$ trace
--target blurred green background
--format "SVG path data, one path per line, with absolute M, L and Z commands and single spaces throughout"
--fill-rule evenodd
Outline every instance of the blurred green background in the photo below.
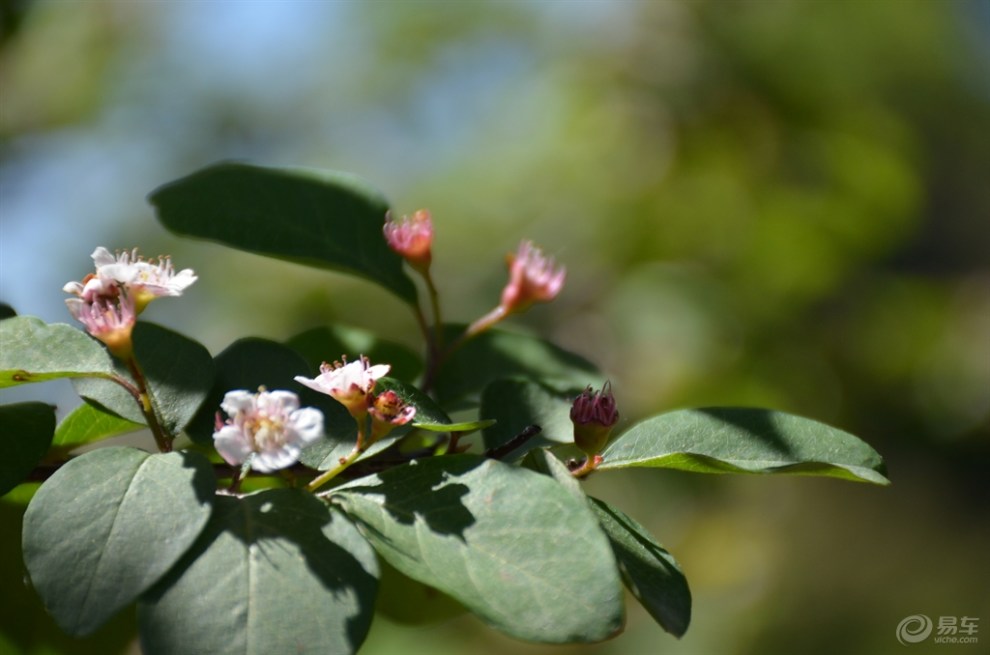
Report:
M 626 425 L 651 413 L 688 405 L 756 404 L 814 417 L 862 436 L 886 457 L 893 486 L 883 489 L 809 478 L 711 477 L 656 471 L 599 474 L 587 484 L 650 528 L 681 561 L 695 597 L 693 624 L 680 642 L 665 634 L 632 600 L 625 634 L 602 645 L 566 647 L 530 646 L 502 637 L 470 617 L 418 628 L 377 620 L 363 654 L 680 654 L 985 653 L 990 636 L 990 215 L 990 3 L 985 0 L 753 0 L 377 2 L 35 2 L 3 0 L 0 13 L 0 298 L 23 313 L 68 323 L 60 287 L 90 271 L 89 253 L 98 245 L 172 254 L 179 268 L 193 267 L 201 279 L 184 298 L 156 304 L 147 317 L 202 340 L 214 353 L 246 334 L 282 339 L 312 326 L 340 320 L 415 345 L 416 323 L 400 303 L 367 283 L 172 237 L 158 226 L 144 198 L 154 187 L 221 159 L 341 169 L 360 174 L 385 191 L 399 214 L 428 206 L 435 220 L 434 270 L 449 319 L 469 321 L 495 305 L 504 277 L 503 255 L 531 237 L 570 268 L 562 297 L 517 319 L 602 365 L 611 378 Z M 0 653 L 134 653 L 129 614 L 84 642 L 63 639 L 23 588 L 18 539 L 20 505 L 0 501 Z M 979 617 L 979 645 L 901 645 L 894 636 L 900 619 L 916 614 Z M 66 413 L 75 402 L 68 383 L 3 392 L 3 403 L 44 396 Z

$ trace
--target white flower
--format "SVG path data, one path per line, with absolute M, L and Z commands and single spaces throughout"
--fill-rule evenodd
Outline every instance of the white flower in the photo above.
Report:
M 323 414 L 318 410 L 310 407 L 300 409 L 297 395 L 288 391 L 260 391 L 254 394 L 244 390 L 235 390 L 225 394 L 221 407 L 230 417 L 213 435 L 215 448 L 230 465 L 241 465 L 254 453 L 250 466 L 255 470 L 266 473 L 285 468 L 297 462 L 303 448 L 323 437 Z
M 368 359 L 363 356 L 358 361 L 347 363 L 344 357 L 344 363 L 336 362 L 329 364 L 325 362 L 320 367 L 320 373 L 314 380 L 299 375 L 294 379 L 302 384 L 319 392 L 329 395 L 345 406 L 355 419 L 367 415 L 371 393 L 377 380 L 387 374 L 390 369 L 390 365 L 371 365 Z
M 176 274 L 170 257 L 160 257 L 156 260 L 145 260 L 139 256 L 136 248 L 129 252 L 125 251 L 114 256 L 105 248 L 100 246 L 91 254 L 96 268 L 96 277 L 114 281 L 126 287 L 130 293 L 135 294 L 138 307 L 142 308 L 151 300 L 158 297 L 181 295 L 184 290 L 196 281 L 197 277 L 191 269 L 185 269 Z

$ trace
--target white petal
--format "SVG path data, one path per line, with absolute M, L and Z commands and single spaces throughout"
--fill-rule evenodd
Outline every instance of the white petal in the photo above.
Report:
M 283 413 L 288 414 L 298 409 L 300 404 L 298 396 L 293 392 L 282 390 L 269 391 L 259 395 L 258 407 L 263 407 L 270 412 L 277 406 Z M 266 397 L 263 405 L 261 397 Z
M 106 248 L 101 246 L 95 249 L 91 256 L 97 268 L 115 263 L 117 259 Z
M 213 435 L 215 448 L 230 465 L 239 465 L 244 463 L 252 451 L 252 446 L 244 433 L 239 427 L 232 425 L 225 425 Z
M 323 435 L 323 422 L 324 420 L 322 412 L 314 408 L 306 407 L 293 412 L 290 417 L 291 430 L 295 433 L 302 445 L 308 445 L 320 439 Z
M 254 395 L 245 390 L 234 390 L 226 393 L 220 406 L 228 415 L 233 417 L 236 414 L 255 409 L 255 400 Z
M 258 453 L 252 461 L 251 468 L 260 472 L 266 473 L 282 469 L 290 466 L 297 462 L 301 449 L 296 446 L 286 445 L 276 450 Z

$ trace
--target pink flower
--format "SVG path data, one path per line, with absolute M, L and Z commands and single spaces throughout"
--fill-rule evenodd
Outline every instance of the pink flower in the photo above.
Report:
M 469 325 L 465 333 L 466 337 L 472 337 L 490 328 L 512 313 L 522 312 L 535 302 L 549 302 L 557 296 L 562 288 L 566 277 L 566 269 L 562 266 L 558 266 L 553 258 L 545 255 L 530 241 L 523 240 L 520 245 L 517 252 L 508 256 L 509 280 L 503 290 L 499 305 L 492 310 Z
M 297 382 L 322 393 L 328 394 L 343 405 L 359 421 L 367 415 L 370 397 L 377 380 L 387 374 L 390 369 L 389 365 L 371 365 L 368 359 L 362 355 L 358 361 L 347 363 L 346 358 L 342 357 L 343 362 L 323 363 L 320 368 L 320 374 L 314 379 L 298 376 L 294 378 Z
M 417 270 L 424 272 L 429 268 L 431 261 L 431 248 L 433 237 L 433 228 L 431 216 L 428 210 L 422 209 L 417 211 L 410 217 L 404 216 L 399 220 L 395 220 L 388 214 L 383 228 L 383 232 L 390 248 L 403 257 Z
M 266 473 L 285 468 L 297 462 L 303 448 L 323 437 L 323 414 L 318 410 L 310 407 L 300 409 L 297 395 L 288 391 L 266 391 L 262 389 L 256 394 L 243 390 L 227 391 L 220 407 L 228 414 L 229 419 L 218 427 L 213 436 L 216 449 L 228 464 L 239 466 L 251 458 L 251 469 Z
M 563 287 L 566 275 L 566 267 L 556 265 L 554 258 L 545 255 L 529 241 L 523 241 L 515 254 L 509 256 L 509 281 L 503 290 L 500 305 L 504 314 L 523 311 L 535 302 L 548 302 L 554 299 Z
M 107 345 L 110 351 L 120 357 L 125 357 L 131 353 L 131 333 L 134 329 L 134 323 L 137 318 L 137 313 L 134 309 L 134 302 L 129 296 L 117 295 L 92 295 L 92 300 L 87 302 L 84 298 L 66 298 L 65 303 L 72 317 L 83 324 L 87 332 Z
M 583 451 L 589 455 L 595 455 L 605 446 L 612 429 L 618 420 L 619 416 L 610 383 L 606 382 L 601 391 L 593 391 L 590 386 L 574 400 L 570 413 L 570 417 L 574 427 L 574 442 Z

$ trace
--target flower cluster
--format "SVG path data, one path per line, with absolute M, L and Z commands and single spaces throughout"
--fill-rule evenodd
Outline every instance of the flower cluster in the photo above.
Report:
M 220 406 L 229 418 L 223 423 L 218 414 L 216 431 L 213 436 L 216 449 L 228 464 L 240 466 L 250 459 L 250 468 L 265 473 L 285 468 L 295 463 L 304 447 L 320 439 L 323 435 L 323 415 L 319 410 L 312 408 L 301 408 L 297 394 L 287 391 L 267 391 L 262 388 L 255 395 L 243 389 L 227 392 Z
M 342 357 L 343 362 L 323 363 L 320 368 L 320 373 L 314 380 L 299 375 L 293 379 L 308 387 L 330 396 L 342 404 L 357 422 L 359 429 L 359 448 L 363 448 L 389 432 L 395 427 L 408 423 L 415 417 L 416 408 L 407 404 L 391 389 L 375 396 L 374 391 L 377 381 L 389 372 L 390 365 L 371 365 L 369 359 L 363 356 L 356 361 L 347 363 L 346 358 Z M 366 440 L 363 433 L 364 424 L 370 413 L 372 426 L 370 434 Z
M 178 296 L 197 279 L 191 268 L 176 273 L 169 257 L 160 257 L 154 261 L 146 261 L 137 255 L 137 249 L 113 255 L 105 247 L 99 247 L 91 254 L 95 267 L 95 273 L 88 274 L 81 282 L 73 281 L 66 284 L 62 290 L 75 296 L 65 300 L 71 314 L 84 325 L 88 333 L 105 343 L 113 354 L 123 357 L 130 355 L 132 330 L 137 317 L 152 299 L 164 296 Z

